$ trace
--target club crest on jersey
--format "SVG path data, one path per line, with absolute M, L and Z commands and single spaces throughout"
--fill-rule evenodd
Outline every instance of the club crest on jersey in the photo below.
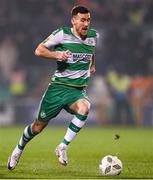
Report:
M 95 46 L 96 44 L 96 39 L 94 38 L 86 38 L 86 41 L 85 39 L 84 44 L 88 45 L 89 46 Z
M 41 118 L 45 118 L 46 117 L 46 113 L 43 111 L 41 111 L 40 116 Z
M 94 43 L 95 42 L 91 39 L 88 39 L 88 42 L 86 42 L 90 45 L 93 45 Z

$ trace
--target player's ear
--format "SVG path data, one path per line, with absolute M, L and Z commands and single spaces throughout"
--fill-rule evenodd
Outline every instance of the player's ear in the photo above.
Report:
M 71 19 L 71 21 L 72 25 L 76 25 L 77 22 L 75 21 L 77 20 L 76 17 L 77 16 L 73 16 Z
M 72 17 L 71 20 L 72 25 L 74 25 L 74 17 Z

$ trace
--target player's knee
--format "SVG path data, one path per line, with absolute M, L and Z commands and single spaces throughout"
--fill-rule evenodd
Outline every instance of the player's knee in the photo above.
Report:
M 32 129 L 33 133 L 39 134 L 46 126 L 48 123 L 39 121 L 35 121 L 32 125 Z
M 80 103 L 78 106 L 78 111 L 76 111 L 80 114 L 84 115 L 88 115 L 90 110 L 90 104 L 87 100 L 87 102 Z
M 44 129 L 41 127 L 37 127 L 39 126 L 33 128 L 33 133 L 38 134 Z
M 83 115 L 87 115 L 88 114 L 90 109 L 90 105 L 89 101 L 88 101 L 85 99 L 81 99 L 79 100 L 70 106 L 70 109 L 76 113 Z

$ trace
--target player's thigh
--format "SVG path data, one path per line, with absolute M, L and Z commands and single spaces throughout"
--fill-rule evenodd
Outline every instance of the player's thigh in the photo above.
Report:
M 84 115 L 88 114 L 90 108 L 90 104 L 89 99 L 86 93 L 86 90 L 83 89 L 73 88 L 69 93 L 67 96 L 67 98 L 66 103 L 67 103 L 65 107 L 66 110 L 71 113 L 74 114 L 78 113 Z
M 63 106 L 63 103 L 60 96 L 59 95 L 59 91 L 56 86 L 50 85 L 47 90 L 43 96 L 43 97 L 40 103 L 38 111 L 37 120 L 45 122 L 47 122 L 51 119 L 57 116 L 61 110 Z

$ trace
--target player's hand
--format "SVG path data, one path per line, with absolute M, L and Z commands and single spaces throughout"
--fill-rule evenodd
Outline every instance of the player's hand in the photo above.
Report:
M 95 66 L 96 65 L 92 65 L 90 68 L 90 76 L 93 76 L 96 71 Z
M 68 59 L 71 54 L 72 54 L 70 50 L 66 50 L 66 51 L 59 53 L 61 52 L 58 52 L 57 59 L 60 61 L 64 61 Z

